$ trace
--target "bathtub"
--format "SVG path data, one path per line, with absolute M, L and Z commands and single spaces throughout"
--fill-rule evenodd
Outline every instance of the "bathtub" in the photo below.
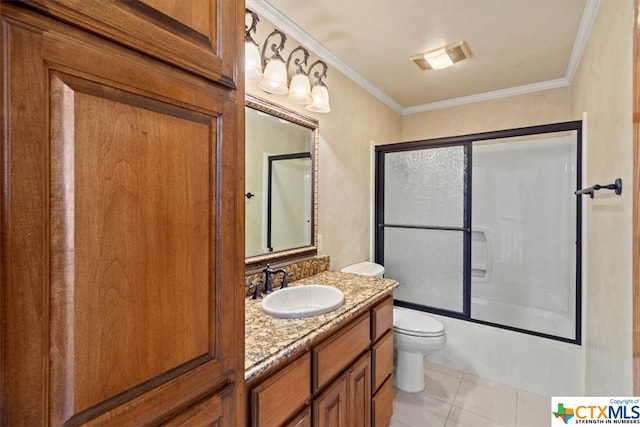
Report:
M 584 352 L 582 346 L 453 318 L 429 314 L 443 323 L 447 336 L 447 344 L 444 349 L 427 356 L 427 360 L 457 370 L 545 396 L 584 396 Z M 549 313 L 539 313 L 534 309 L 537 315 L 517 321 L 545 324 L 560 328 L 567 327 L 566 322 Z M 522 311 L 522 307 L 511 307 L 506 303 L 497 309 L 504 315 L 513 315 L 515 311 Z M 476 301 L 478 310 L 489 310 L 489 304 Z
M 513 327 L 571 339 L 575 338 L 575 331 L 573 315 L 566 313 L 560 313 L 548 310 L 532 307 L 473 297 L 472 298 L 471 315 L 473 319 L 480 320 Z

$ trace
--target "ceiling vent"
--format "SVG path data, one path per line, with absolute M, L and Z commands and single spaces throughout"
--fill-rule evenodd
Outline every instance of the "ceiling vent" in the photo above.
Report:
M 414 62 L 423 70 L 442 69 L 450 66 L 471 56 L 468 48 L 465 42 L 462 41 L 457 43 L 453 44 L 414 56 L 409 59 Z

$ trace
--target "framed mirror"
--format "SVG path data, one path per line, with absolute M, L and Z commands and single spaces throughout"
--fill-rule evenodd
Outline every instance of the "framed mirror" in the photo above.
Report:
M 317 175 L 319 134 L 318 121 L 253 95 L 246 95 L 245 106 L 245 266 L 251 266 L 309 255 L 317 254 Z

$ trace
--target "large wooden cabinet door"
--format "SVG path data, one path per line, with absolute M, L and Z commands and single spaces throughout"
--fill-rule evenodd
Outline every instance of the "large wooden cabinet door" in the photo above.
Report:
M 201 422 L 234 425 L 235 402 L 243 385 L 238 341 L 242 335 L 242 297 L 233 284 L 241 282 L 243 247 L 237 242 L 237 200 L 241 176 L 237 167 L 236 121 L 240 110 L 232 94 L 216 85 L 73 28 L 14 6 L 2 4 L 2 425 L 150 425 L 171 420 L 187 419 L 197 413 Z M 198 403 L 187 418 L 178 415 Z
M 244 2 L 236 0 L 26 0 L 34 7 L 45 13 L 78 26 L 182 68 L 231 87 L 236 87 L 238 75 L 236 60 L 239 54 L 237 39 L 238 23 L 243 21 L 238 16 L 244 17 Z

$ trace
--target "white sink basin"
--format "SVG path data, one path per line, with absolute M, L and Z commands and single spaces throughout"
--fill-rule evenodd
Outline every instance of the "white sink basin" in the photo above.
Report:
M 261 303 L 261 307 L 264 312 L 272 316 L 279 318 L 297 318 L 308 317 L 331 312 L 343 304 L 344 300 L 344 295 L 342 291 L 334 287 L 316 284 L 302 285 L 280 289 L 266 296 Z

